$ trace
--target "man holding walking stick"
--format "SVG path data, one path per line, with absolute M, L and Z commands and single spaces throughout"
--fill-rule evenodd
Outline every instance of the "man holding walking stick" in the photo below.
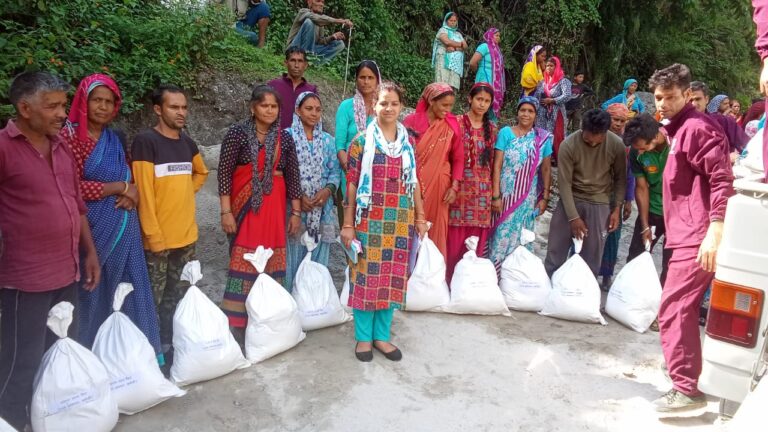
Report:
M 336 32 L 326 37 L 326 27 L 333 24 L 340 24 L 351 29 L 353 25 L 352 21 L 345 19 L 338 19 L 322 14 L 324 7 L 324 0 L 308 0 L 308 8 L 303 8 L 299 10 L 292 24 L 287 41 L 287 47 L 295 46 L 301 48 L 317 57 L 320 65 L 327 63 L 346 48 L 344 42 L 347 36 L 342 32 Z

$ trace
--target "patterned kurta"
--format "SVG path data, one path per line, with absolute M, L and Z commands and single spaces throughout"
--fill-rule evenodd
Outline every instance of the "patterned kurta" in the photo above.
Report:
M 449 226 L 462 226 L 487 228 L 491 227 L 492 169 L 493 163 L 494 145 L 497 133 L 497 127 L 492 124 L 490 149 L 486 152 L 486 144 L 483 129 L 467 128 L 464 115 L 458 117 L 464 148 L 464 179 L 460 183 L 460 189 L 456 201 L 450 206 L 449 215 Z
M 364 210 L 360 222 L 356 228 L 356 237 L 362 243 L 363 252 L 359 255 L 357 264 L 350 263 L 350 289 L 349 306 L 355 309 L 369 311 L 401 308 L 404 302 L 408 275 L 408 262 L 411 242 L 414 232 L 414 211 L 412 203 L 406 192 L 406 186 L 402 178 L 402 158 L 390 158 L 376 149 L 372 170 L 372 194 L 369 208 Z M 362 159 L 364 138 L 360 137 L 350 145 L 347 180 L 353 184 L 358 184 Z

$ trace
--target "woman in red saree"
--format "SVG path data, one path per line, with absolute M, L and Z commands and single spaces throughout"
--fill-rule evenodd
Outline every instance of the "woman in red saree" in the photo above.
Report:
M 230 127 L 222 143 L 218 174 L 222 228 L 230 237 L 230 261 L 222 308 L 227 315 L 236 337 L 242 341 L 247 320 L 245 300 L 258 274 L 254 266 L 243 258 L 244 253 L 253 253 L 258 246 L 273 249 L 274 253 L 264 271 L 281 284 L 285 275 L 286 263 L 286 232 L 293 235 L 298 231 L 301 221 L 300 198 L 302 194 L 298 161 L 293 140 L 289 130 L 280 131 L 280 99 L 275 90 L 265 85 L 260 85 L 253 90 L 250 103 L 251 117 Z M 286 226 L 287 201 L 293 207 Z
M 447 242 L 449 215 L 449 207 L 456 199 L 460 183 L 463 178 L 464 160 L 464 148 L 458 121 L 451 111 L 455 102 L 455 94 L 453 88 L 444 83 L 432 83 L 425 88 L 414 113 L 405 118 L 403 124 L 407 129 L 414 142 L 417 166 L 417 175 L 424 203 L 426 220 L 432 224 L 429 236 L 445 258 L 447 252 Z

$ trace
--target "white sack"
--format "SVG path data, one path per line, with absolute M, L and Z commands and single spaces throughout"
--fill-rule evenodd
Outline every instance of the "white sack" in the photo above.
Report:
M 244 254 L 244 259 L 252 263 L 259 274 L 246 299 L 246 308 L 248 315 L 248 322 L 246 330 L 245 342 L 246 356 L 252 363 L 258 363 L 293 347 L 303 340 L 306 335 L 302 330 L 298 307 L 293 297 L 276 281 L 264 272 L 267 262 L 273 253 L 272 249 L 266 249 L 260 245 L 255 252 Z
M 503 262 L 501 268 L 501 278 L 500 287 L 506 303 L 509 308 L 516 310 L 537 312 L 541 310 L 552 288 L 551 283 L 542 261 L 524 246 L 535 240 L 535 233 L 526 229 L 522 229 L 520 244 Z
M 307 247 L 307 254 L 300 264 L 294 279 L 293 295 L 298 307 L 302 330 L 308 331 L 341 324 L 350 321 L 351 317 L 342 306 L 332 278 L 326 266 L 312 261 L 312 252 L 318 245 L 306 231 L 301 240 L 303 245 Z
M 651 254 L 647 252 L 643 252 L 623 267 L 614 281 L 608 294 L 605 307 L 606 313 L 624 325 L 635 331 L 642 333 L 646 331 L 658 315 L 662 293 L 662 289 Z
M 239 346 L 230 331 L 227 316 L 195 285 L 202 277 L 200 262 L 195 260 L 187 263 L 182 272 L 181 279 L 190 282 L 191 286 L 177 306 L 173 319 L 173 332 L 174 360 L 171 370 L 171 379 L 178 385 L 185 385 L 213 379 L 250 365 L 245 359 Z
M 67 331 L 72 321 L 74 306 L 68 302 L 60 302 L 50 310 L 47 321 L 48 328 L 60 338 L 45 354 L 34 379 L 34 391 L 31 403 L 31 422 L 34 432 L 102 432 L 111 431 L 117 423 L 119 415 L 117 404 L 111 393 L 109 375 L 99 359 L 90 351 L 73 340 L 67 337 Z
M 418 255 L 414 269 L 407 283 L 406 302 L 405 307 L 407 311 L 425 311 L 434 310 L 450 303 L 450 294 L 446 278 L 446 265 L 444 257 L 426 233 L 419 244 Z
M 157 357 L 148 339 L 129 317 L 120 311 L 126 296 L 135 289 L 130 283 L 121 283 L 116 287 L 113 303 L 113 312 L 100 327 L 95 338 L 92 351 L 104 365 L 109 375 L 112 394 L 117 403 L 120 413 L 132 415 L 156 405 L 170 398 L 184 396 L 186 392 L 178 388 L 164 377 L 157 362 Z
M 345 311 L 352 314 L 352 308 L 348 305 L 350 293 L 350 284 L 349 269 L 348 265 L 345 269 L 345 279 L 344 284 L 342 290 L 340 294 L 340 302 Z
M 4 419 L 0 418 L 0 432 L 17 432 L 17 430 L 8 424 Z
M 539 314 L 568 320 L 594 323 L 607 324 L 600 312 L 601 300 L 601 291 L 593 273 L 585 261 L 579 255 L 583 242 L 574 238 L 575 254 L 568 259 L 552 276 L 552 289 L 542 309 Z
M 478 240 L 478 236 L 471 236 L 465 242 L 468 250 L 456 266 L 451 283 L 451 296 L 450 303 L 441 309 L 446 312 L 461 314 L 499 315 L 511 316 L 498 285 L 498 280 L 495 267 L 491 261 L 477 256 L 476 251 Z

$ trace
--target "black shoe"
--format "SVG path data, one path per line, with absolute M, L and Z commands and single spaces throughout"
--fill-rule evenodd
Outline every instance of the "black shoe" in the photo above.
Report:
M 403 358 L 402 353 L 396 346 L 394 350 L 389 352 L 385 352 L 374 343 L 373 347 L 384 355 L 388 360 L 393 361 L 399 361 Z
M 356 350 L 357 346 L 356 344 L 355 351 L 355 355 L 358 360 L 362 362 L 371 362 L 373 359 L 373 352 L 372 350 L 364 351 L 358 351 Z

